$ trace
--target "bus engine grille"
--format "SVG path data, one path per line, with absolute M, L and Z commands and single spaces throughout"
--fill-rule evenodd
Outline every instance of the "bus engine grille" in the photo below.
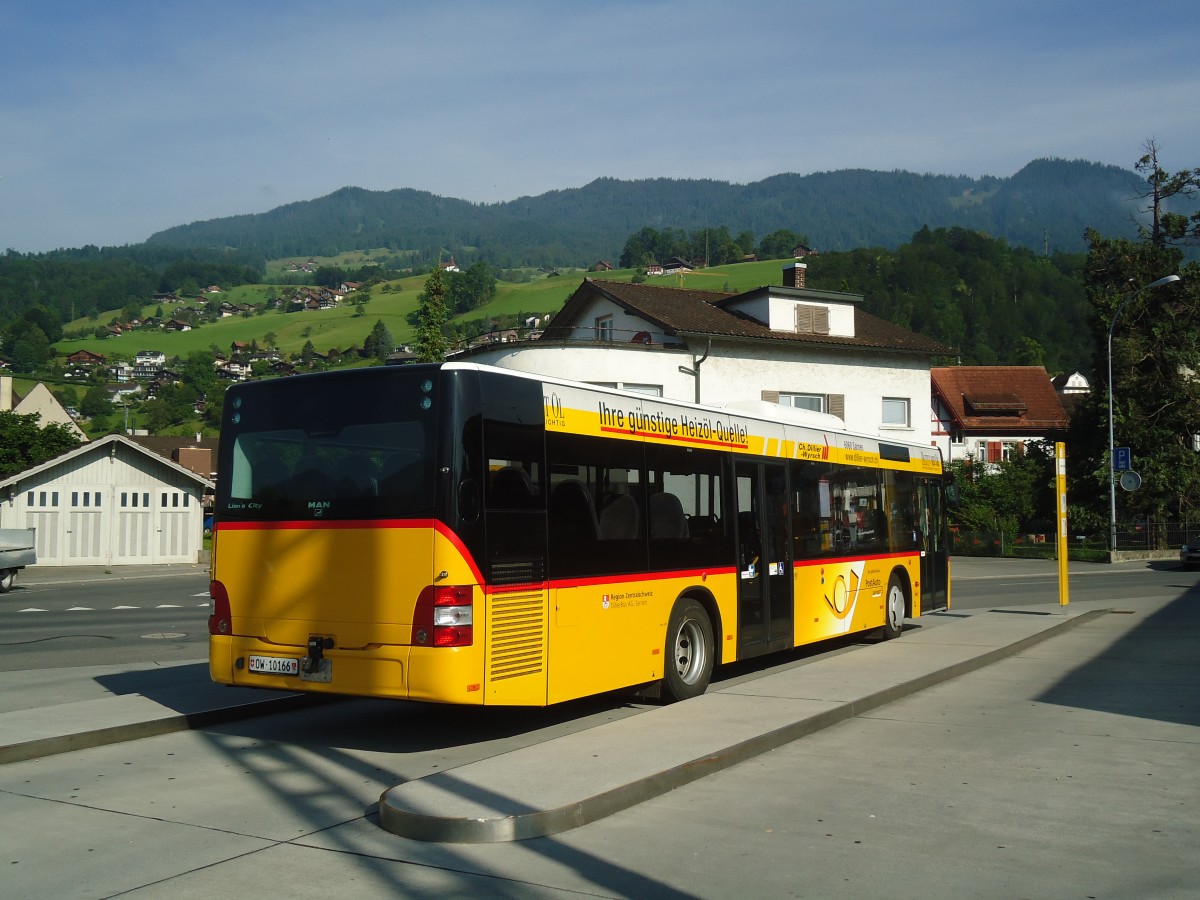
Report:
M 491 639 L 490 666 L 492 680 L 504 679 L 542 672 L 545 644 L 545 594 L 539 591 L 493 594 L 490 599 Z

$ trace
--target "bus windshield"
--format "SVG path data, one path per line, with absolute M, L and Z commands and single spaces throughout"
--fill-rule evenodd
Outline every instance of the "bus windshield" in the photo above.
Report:
M 431 514 L 434 500 L 433 467 L 437 409 L 437 379 L 431 372 L 395 372 L 394 377 L 365 379 L 352 373 L 342 378 L 312 379 L 305 377 L 272 380 L 231 388 L 227 394 L 217 501 L 217 517 L 227 520 L 273 521 L 299 519 L 338 519 L 411 517 Z

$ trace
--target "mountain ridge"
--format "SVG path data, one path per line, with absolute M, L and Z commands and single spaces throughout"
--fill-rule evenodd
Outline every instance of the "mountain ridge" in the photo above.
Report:
M 453 253 L 461 262 L 484 258 L 496 265 L 586 265 L 618 255 L 627 236 L 644 227 L 696 230 L 726 226 L 733 234 L 748 230 L 758 238 L 782 228 L 808 235 L 811 245 L 827 252 L 879 245 L 893 250 L 922 227 L 968 227 L 1025 247 L 1082 253 L 1086 227 L 1117 237 L 1135 237 L 1143 180 L 1133 171 L 1087 160 L 1035 159 L 1010 177 L 921 174 L 900 170 L 843 169 L 808 174 L 782 173 L 742 185 L 713 179 L 658 178 L 625 180 L 602 176 L 578 188 L 566 188 L 500 202 L 480 203 L 409 188 L 380 191 L 348 186 L 313 200 L 297 201 L 263 212 L 200 221 L 155 232 L 145 243 L 188 248 L 236 248 L 275 258 L 387 247 L 418 251 L 418 258 Z

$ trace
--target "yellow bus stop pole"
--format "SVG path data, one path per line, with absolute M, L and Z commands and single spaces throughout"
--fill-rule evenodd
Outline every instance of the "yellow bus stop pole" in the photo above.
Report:
M 1060 606 L 1066 606 L 1069 602 L 1068 563 L 1069 550 L 1066 489 L 1066 459 L 1065 442 L 1055 442 L 1055 484 L 1057 519 L 1057 545 L 1059 580 L 1059 598 Z

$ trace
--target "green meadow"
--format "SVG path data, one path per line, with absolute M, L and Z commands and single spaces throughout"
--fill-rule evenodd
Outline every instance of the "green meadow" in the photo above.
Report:
M 376 321 L 382 321 L 398 344 L 410 342 L 413 330 L 406 317 L 415 310 L 426 276 L 420 275 L 374 285 L 360 316 L 349 302 L 335 309 L 287 313 L 271 310 L 259 315 L 229 317 L 195 327 L 190 331 L 169 333 L 152 330 L 136 330 L 118 336 L 65 339 L 55 345 L 61 357 L 83 348 L 112 358 L 132 358 L 139 350 L 160 350 L 170 357 L 185 357 L 193 351 L 215 348 L 227 353 L 233 342 L 256 342 L 263 347 L 267 335 L 273 332 L 276 346 L 285 353 L 299 353 L 309 339 L 319 352 L 360 347 Z M 495 299 L 458 319 L 468 320 L 524 314 L 546 317 L 558 311 L 586 277 L 604 280 L 630 281 L 636 273 L 632 270 L 592 273 L 572 269 L 555 275 L 538 275 L 525 284 L 498 281 Z M 682 275 L 650 278 L 647 285 L 738 293 L 765 285 L 781 283 L 784 259 L 711 268 Z M 284 289 L 283 285 L 245 285 L 209 297 L 210 301 L 261 305 Z M 324 265 L 355 266 L 372 257 L 372 251 L 316 261 Z M 67 333 L 111 321 L 120 311 L 102 312 L 95 321 L 80 319 L 65 325 Z M 143 307 L 143 317 L 156 314 L 157 303 Z M 271 263 L 268 272 L 281 271 L 279 263 Z M 173 310 L 163 307 L 164 318 L 170 318 Z

